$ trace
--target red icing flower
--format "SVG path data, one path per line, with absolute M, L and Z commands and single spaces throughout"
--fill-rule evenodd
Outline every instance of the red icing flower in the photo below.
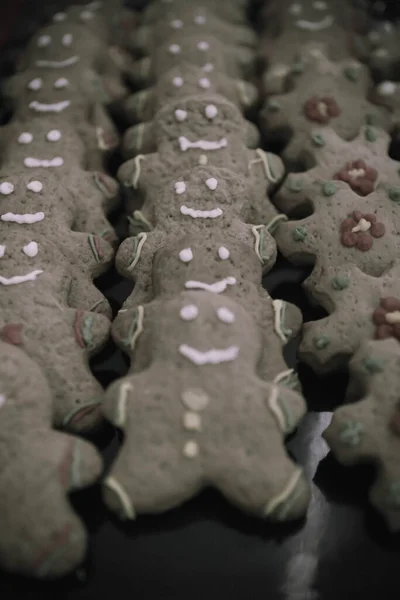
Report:
M 340 116 L 341 110 L 333 97 L 323 97 L 313 96 L 304 103 L 304 113 L 309 120 L 324 124 L 328 123 L 332 117 Z
M 365 196 L 371 193 L 374 189 L 374 184 L 377 178 L 378 173 L 374 168 L 368 167 L 363 160 L 356 160 L 347 163 L 339 172 L 334 175 L 333 179 L 344 181 L 357 193 L 362 196 Z
M 376 326 L 375 335 L 376 339 L 384 339 L 392 337 L 400 341 L 400 300 L 394 297 L 381 298 L 380 305 L 373 313 L 372 317 L 373 321 Z
M 377 218 L 375 214 L 368 213 L 364 214 L 358 211 L 355 211 L 349 215 L 350 216 L 341 223 L 341 244 L 347 247 L 355 247 L 360 250 L 365 252 L 371 249 L 373 244 L 373 238 L 381 238 L 385 233 L 385 228 L 384 224 L 377 222 Z

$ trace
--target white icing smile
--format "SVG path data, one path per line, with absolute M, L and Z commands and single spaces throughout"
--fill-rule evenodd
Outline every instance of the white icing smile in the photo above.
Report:
M 50 160 L 44 159 L 39 159 L 32 157 L 28 157 L 24 159 L 24 165 L 29 168 L 42 167 L 46 168 L 55 167 L 59 167 L 63 165 L 64 161 L 62 157 L 56 157 Z
M 323 30 L 332 26 L 334 22 L 334 18 L 332 15 L 328 15 L 319 21 L 311 21 L 305 20 L 299 19 L 301 20 L 296 21 L 296 26 L 300 29 L 307 31 L 319 31 Z
M 48 104 L 35 101 L 30 102 L 29 107 L 33 110 L 37 112 L 54 112 L 59 113 L 63 111 L 71 105 L 70 100 L 66 100 L 62 101 L 56 103 Z
M 198 210 L 190 208 L 183 204 L 180 209 L 181 213 L 186 216 L 190 216 L 193 218 L 199 218 L 212 219 L 217 218 L 223 214 L 222 209 L 218 207 L 214 209 L 210 210 Z
M 79 61 L 79 57 L 77 56 L 71 56 L 71 57 L 62 61 L 39 60 L 36 61 L 36 67 L 51 68 L 63 68 L 71 66 L 75 64 Z
M 179 142 L 181 151 L 186 151 L 191 148 L 194 149 L 200 149 L 204 151 L 217 150 L 227 147 L 227 142 L 226 138 L 222 138 L 218 141 L 214 141 L 200 140 L 194 142 L 190 142 L 185 136 L 179 136 Z
M 179 348 L 179 352 L 193 363 L 200 366 L 210 364 L 214 365 L 226 362 L 230 362 L 236 359 L 239 353 L 239 346 L 231 346 L 225 349 L 211 349 L 204 352 L 185 344 L 182 344 Z
M 5 278 L 7 277 L 0 276 L 0 283 L 4 285 L 14 285 L 25 282 L 34 281 L 37 277 L 39 275 L 44 272 L 41 270 L 35 270 L 25 275 L 18 276 L 14 276 L 10 278 Z
M 185 283 L 185 289 L 198 289 L 208 291 L 219 294 L 225 291 L 229 285 L 232 285 L 236 284 L 236 278 L 231 276 L 223 279 L 212 284 L 208 284 L 203 282 L 197 281 L 192 280 Z
M 42 221 L 45 217 L 44 212 L 39 212 L 31 214 L 29 213 L 21 214 L 17 214 L 9 212 L 4 214 L 0 217 L 2 221 L 8 222 L 12 222 L 20 224 L 31 224 Z

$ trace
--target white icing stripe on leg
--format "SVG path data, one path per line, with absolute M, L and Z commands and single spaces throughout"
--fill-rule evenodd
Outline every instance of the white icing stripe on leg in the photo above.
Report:
M 275 385 L 272 389 L 268 404 L 271 411 L 275 417 L 279 428 L 283 433 L 286 431 L 286 424 L 284 415 L 281 410 L 278 403 L 279 391 Z
M 122 429 L 125 424 L 126 420 L 126 406 L 128 398 L 128 394 L 133 391 L 133 385 L 128 382 L 123 382 L 120 387 L 120 391 L 117 406 L 117 411 L 116 416 L 114 420 L 114 424 Z
M 291 477 L 281 493 L 274 498 L 269 501 L 265 508 L 264 513 L 267 516 L 274 512 L 275 509 L 281 504 L 286 501 L 288 497 L 290 497 L 302 475 L 302 469 L 298 468 Z
M 127 519 L 133 520 L 136 516 L 135 511 L 132 504 L 129 496 L 121 484 L 117 481 L 115 477 L 110 476 L 106 478 L 104 482 L 104 486 L 107 487 L 115 493 L 118 497 L 121 503 L 124 512 L 123 517 Z

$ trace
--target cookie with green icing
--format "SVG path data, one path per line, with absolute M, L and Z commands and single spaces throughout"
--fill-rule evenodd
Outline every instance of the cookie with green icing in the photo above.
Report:
M 284 256 L 295 264 L 315 266 L 307 282 L 311 290 L 329 266 L 340 267 L 352 262 L 368 275 L 379 277 L 393 264 L 398 255 L 398 237 L 400 233 L 400 219 L 399 204 L 394 190 L 378 189 L 364 197 L 353 192 L 346 183 L 339 181 L 322 182 L 320 191 L 310 193 L 309 198 L 314 212 L 308 217 L 281 223 L 276 235 L 278 247 Z
M 291 162 L 297 162 L 304 146 L 315 127 L 329 126 L 341 137 L 346 140 L 354 139 L 362 126 L 369 123 L 373 117 L 379 119 L 380 127 L 387 130 L 390 124 L 387 112 L 371 104 L 366 98 L 371 82 L 367 68 L 356 61 L 352 60 L 333 63 L 321 55 L 301 74 L 297 75 L 296 88 L 288 93 L 274 96 L 266 101 L 261 113 L 261 127 L 268 139 L 280 140 L 287 145 L 283 152 L 284 159 Z
M 14 573 L 45 579 L 51 579 L 63 576 L 77 568 L 82 562 L 86 553 L 87 537 L 83 524 L 68 501 L 68 494 L 82 489 L 94 483 L 101 473 L 102 467 L 101 459 L 94 447 L 84 440 L 59 432 L 52 429 L 52 396 L 47 379 L 36 363 L 30 359 L 24 350 L 0 341 L 0 470 L 1 474 L 0 525 L 2 533 L 0 540 L 0 566 Z
M 300 173 L 288 173 L 287 177 L 274 197 L 274 202 L 281 211 L 298 216 L 305 215 L 310 210 L 309 191 L 321 192 L 321 182 L 332 181 L 332 191 L 336 181 L 343 181 L 357 194 L 363 197 L 367 196 L 379 187 L 388 190 L 400 186 L 400 163 L 388 156 L 391 138 L 383 129 L 370 125 L 364 125 L 355 139 L 348 141 L 343 140 L 332 128 L 326 128 L 314 127 L 305 142 L 299 159 L 306 169 Z M 315 200 L 325 204 L 327 195 L 323 193 L 315 196 Z
M 226 98 L 244 111 L 250 110 L 257 103 L 258 95 L 256 87 L 252 84 L 243 80 L 234 79 L 220 72 L 206 72 L 200 67 L 186 63 L 182 63 L 171 69 L 159 77 L 153 87 L 137 92 L 126 99 L 123 104 L 124 115 L 130 123 L 136 123 L 153 119 L 155 114 L 166 105 L 185 96 L 218 95 Z
M 324 435 L 337 460 L 345 466 L 368 463 L 376 467 L 376 480 L 369 493 L 370 502 L 383 516 L 389 529 L 393 532 L 400 531 L 400 465 L 398 459 L 400 448 L 400 412 L 399 399 L 400 347 L 398 341 L 393 339 L 388 339 L 381 341 L 370 341 L 362 345 L 350 363 L 350 386 L 358 391 L 356 397 L 350 398 L 354 403 L 343 406 L 336 410 L 331 423 Z
M 206 291 L 182 292 L 170 301 L 157 300 L 144 308 L 141 348 L 148 368 L 138 373 L 131 373 L 109 387 L 103 408 L 105 416 L 115 425 L 124 431 L 124 443 L 104 483 L 104 497 L 108 506 L 122 518 L 131 519 L 142 513 L 158 513 L 180 505 L 201 491 L 205 485 L 215 487 L 229 501 L 244 511 L 260 517 L 280 521 L 298 518 L 304 514 L 309 500 L 308 484 L 301 469 L 290 460 L 283 445 L 283 437 L 295 428 L 305 411 L 305 404 L 300 395 L 284 385 L 283 381 L 266 382 L 257 377 L 256 369 L 265 343 L 258 326 L 242 305 L 225 296 Z

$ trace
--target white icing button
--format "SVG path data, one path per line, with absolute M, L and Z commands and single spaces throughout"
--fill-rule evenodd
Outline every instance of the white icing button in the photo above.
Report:
M 0 245 L 0 258 L 4 257 L 6 246 L 4 245 Z
M 63 77 L 59 78 L 54 82 L 54 88 L 58 89 L 62 89 L 68 86 L 69 85 L 69 81 L 67 78 Z
M 384 31 L 389 33 L 390 32 L 392 31 L 393 27 L 392 23 L 387 21 L 383 23 L 383 27 Z
M 184 405 L 192 411 L 198 412 L 205 409 L 209 403 L 209 398 L 207 394 L 204 390 L 200 389 L 193 388 L 184 391 L 181 395 L 181 399 Z
M 175 117 L 177 121 L 182 122 L 186 120 L 187 116 L 187 111 L 180 109 L 176 109 L 175 112 Z
M 35 180 L 28 183 L 26 187 L 27 187 L 27 189 L 33 192 L 37 193 L 41 192 L 43 188 L 43 184 L 39 181 Z
M 205 114 L 208 119 L 212 119 L 215 118 L 218 113 L 217 107 L 216 106 L 211 104 L 212 105 L 207 105 L 205 109 Z
M 208 78 L 200 78 L 198 82 L 198 84 L 201 88 L 206 89 L 208 89 L 210 86 L 210 82 Z
M 201 417 L 197 413 L 191 412 L 186 412 L 184 415 L 183 420 L 183 424 L 185 429 L 195 431 L 200 431 L 201 429 Z
M 180 181 L 179 182 L 175 182 L 174 186 L 175 188 L 175 193 L 181 195 L 179 194 L 183 194 L 186 190 L 186 185 L 184 182 Z
M 184 455 L 188 458 L 195 458 L 199 453 L 199 447 L 196 441 L 188 441 L 185 445 L 183 451 Z
M 380 95 L 386 96 L 393 95 L 396 91 L 397 86 L 395 82 L 391 81 L 384 81 L 377 86 L 377 90 Z
M 173 19 L 170 24 L 172 28 L 177 29 L 179 29 L 183 27 L 183 21 L 179 19 Z
M 380 47 L 382 48 L 377 48 L 373 53 L 376 57 L 383 58 L 388 56 L 388 51 L 386 48 Z
M 87 21 L 93 19 L 94 15 L 91 11 L 87 10 L 80 13 L 80 18 L 85 21 Z
M 28 83 L 28 88 L 35 91 L 41 89 L 42 85 L 42 79 L 40 78 L 35 78 Z
M 66 20 L 67 16 L 66 13 L 61 12 L 57 12 L 59 13 L 54 14 L 53 19 L 53 21 L 58 22 L 60 22 Z
M 293 3 L 289 8 L 289 13 L 296 16 L 302 13 L 302 8 L 301 4 L 297 3 Z
M 27 132 L 22 132 L 18 138 L 18 142 L 21 144 L 27 144 L 31 143 L 33 139 L 33 135 L 31 133 Z
M 225 307 L 219 307 L 217 310 L 217 314 L 220 321 L 229 324 L 234 322 L 235 318 L 235 316 L 233 312 L 229 309 Z
M 204 41 L 201 41 L 197 43 L 197 48 L 202 51 L 207 51 L 209 48 L 209 43 Z
M 62 42 L 64 46 L 71 46 L 73 38 L 72 34 L 68 33 L 66 34 L 64 34 L 62 38 Z
M 327 10 L 328 6 L 326 2 L 322 0 L 316 0 L 313 4 L 314 8 L 317 10 Z
M 39 35 L 38 41 L 37 43 L 38 47 L 44 47 L 48 46 L 51 42 L 51 36 L 47 35 L 41 35 L 40 37 Z
M 191 248 L 187 248 L 182 250 L 179 252 L 179 257 L 182 262 L 190 262 L 193 258 L 193 254 Z
M 35 257 L 38 253 L 38 245 L 37 243 L 32 241 L 23 247 L 23 251 L 27 256 L 31 257 Z
M 223 260 L 225 260 L 229 258 L 230 254 L 229 250 L 226 247 L 222 246 L 218 249 L 218 254 L 220 259 Z
M 205 183 L 210 190 L 214 190 L 216 189 L 218 185 L 218 180 L 212 177 L 210 178 L 208 178 Z
M 174 77 L 172 81 L 172 82 L 175 87 L 180 87 L 182 86 L 184 82 L 182 78 L 183 77 Z
M 185 305 L 180 311 L 180 316 L 183 320 L 188 321 L 190 321 L 196 319 L 198 315 L 198 308 L 194 305 Z
M 198 25 L 202 25 L 206 23 L 206 17 L 202 15 L 197 15 L 194 19 L 194 23 Z
M 58 130 L 50 130 L 46 135 L 46 139 L 49 141 L 54 142 L 59 141 L 61 138 L 61 132 Z
M 171 44 L 169 47 L 169 52 L 173 54 L 179 54 L 181 51 L 181 47 L 177 44 Z
M 4 182 L 0 184 L 0 194 L 4 195 L 8 195 L 12 193 L 14 190 L 14 185 L 10 182 Z
M 214 65 L 211 63 L 207 63 L 203 66 L 203 70 L 206 72 L 212 72 L 214 69 Z
M 1 394 L 0 395 L 0 407 L 1 407 L 5 404 L 6 400 L 6 399 L 5 395 Z
M 204 166 L 206 166 L 208 163 L 208 158 L 205 154 L 201 154 L 199 157 L 199 165 Z

